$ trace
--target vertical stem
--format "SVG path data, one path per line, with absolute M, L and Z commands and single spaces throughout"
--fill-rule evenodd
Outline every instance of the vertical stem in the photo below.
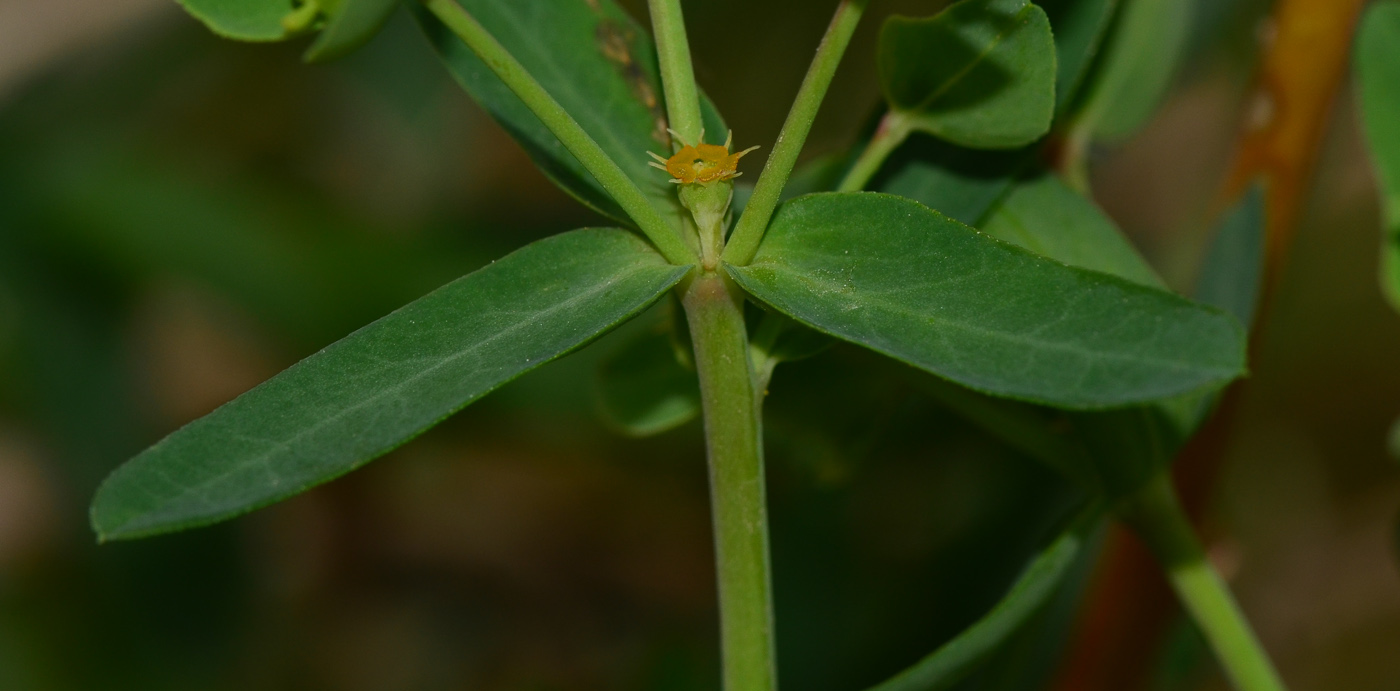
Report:
M 802 149 L 823 99 L 868 0 L 842 0 L 811 64 L 743 214 L 737 222 L 723 256 L 730 264 L 745 265 L 754 257 L 773 212 L 780 199 L 781 193 Z
M 863 190 L 892 152 L 907 138 L 911 131 L 909 120 L 897 111 L 891 111 L 883 117 L 879 126 L 864 150 L 840 183 L 837 190 L 842 192 Z
M 1241 691 L 1283 691 L 1285 687 L 1225 584 L 1208 560 L 1191 526 L 1171 484 L 1170 475 L 1164 472 L 1128 498 L 1124 506 L 1119 509 L 1120 516 L 1140 536 L 1163 565 L 1170 581 L 1190 615 L 1201 629 L 1235 688 Z
M 664 256 L 673 264 L 689 264 L 695 261 L 695 254 L 682 238 L 680 231 L 663 217 L 660 211 L 641 191 L 636 184 L 578 123 L 480 23 L 454 0 L 422 0 L 423 6 L 469 47 L 539 119 L 615 200 Z
M 699 143 L 703 124 L 688 42 L 679 0 L 649 0 L 649 10 L 658 51 L 661 78 L 666 102 L 669 125 L 686 142 Z M 723 137 L 725 133 L 710 133 L 714 136 Z
M 699 275 L 686 290 L 683 300 L 694 344 L 695 364 L 700 380 L 710 479 L 720 607 L 724 689 L 728 691 L 774 691 L 776 679 L 764 470 L 758 402 L 739 292 L 731 289 L 724 277 L 709 272 Z

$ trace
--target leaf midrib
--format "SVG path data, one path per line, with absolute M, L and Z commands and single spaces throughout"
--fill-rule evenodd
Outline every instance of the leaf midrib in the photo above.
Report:
M 902 110 L 913 111 L 925 111 L 939 98 L 956 85 L 974 69 L 979 65 L 1000 45 L 1005 41 L 1007 37 L 1019 29 L 1019 24 L 1004 32 L 998 32 L 995 39 L 980 53 L 962 69 L 951 76 L 942 86 L 912 108 Z M 1032 4 L 1028 1 L 1013 17 L 1014 21 L 1020 22 L 1031 9 Z

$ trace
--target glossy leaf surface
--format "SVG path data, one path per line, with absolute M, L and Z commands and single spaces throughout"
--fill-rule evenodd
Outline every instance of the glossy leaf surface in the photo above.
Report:
M 213 32 L 224 37 L 249 41 L 274 41 L 286 38 L 286 31 L 282 24 L 282 18 L 293 11 L 292 0 L 178 0 L 187 11 L 202 22 Z
M 1121 406 L 1189 392 L 1233 379 L 1243 371 L 1243 333 L 1235 321 L 1222 313 L 1171 294 L 1095 272 L 1072 268 L 993 239 L 910 200 L 875 193 L 830 193 L 799 198 L 781 207 L 756 258 L 749 266 L 728 268 L 737 281 L 760 301 L 816 329 L 868 347 L 980 391 L 1070 408 Z
M 1026 0 L 962 0 L 933 17 L 918 19 L 895 16 L 886 21 L 880 36 L 878 62 L 882 89 L 892 109 L 906 114 L 916 128 L 957 144 L 979 148 L 1012 148 L 1032 142 L 1047 132 L 1054 111 L 1056 66 L 1054 41 L 1046 13 Z
M 1192 18 L 1194 3 L 1177 0 L 1133 0 L 1123 4 L 1104 49 L 1103 57 L 1087 88 L 1084 106 L 1079 118 L 1096 138 L 1112 140 L 1123 139 L 1139 130 L 1154 113 L 1169 87 L 1183 56 Z
M 1381 271 L 1383 291 L 1396 309 L 1400 309 L 1400 48 L 1400 1 L 1375 2 L 1365 13 L 1357 39 L 1356 58 L 1362 115 L 1373 162 L 1377 170 L 1386 213 L 1386 229 L 1383 242 Z
M 460 2 L 526 69 L 624 171 L 661 208 L 670 210 L 677 225 L 686 216 L 667 174 L 648 166 L 648 150 L 669 158 L 671 152 L 655 49 L 645 30 L 611 0 L 464 0 Z M 613 218 L 630 223 L 622 210 L 547 128 L 473 52 L 426 11 L 415 12 L 434 47 L 460 85 L 512 134 L 550 178 L 585 204 Z M 708 99 L 701 99 L 707 141 L 722 143 L 728 130 Z
M 305 54 L 305 59 L 309 62 L 327 61 L 346 55 L 369 41 L 384 25 L 398 4 L 398 0 L 340 0 L 323 28 Z
M 638 237 L 618 229 L 584 229 L 542 240 L 451 283 L 344 338 L 202 418 L 173 433 L 114 472 L 100 488 L 92 508 L 92 523 L 101 539 L 131 538 L 208 524 L 272 503 L 344 474 L 402 444 L 464 406 L 523 373 L 575 349 L 645 308 L 679 280 L 687 268 L 670 266 Z
M 659 434 L 681 425 L 699 416 L 701 403 L 697 375 L 678 361 L 671 335 L 664 330 L 652 330 L 631 340 L 600 362 L 598 374 L 599 406 L 609 423 L 626 434 L 639 437 Z
M 914 665 L 868 691 L 939 691 L 953 687 L 993 656 L 1046 607 L 1058 592 L 1101 521 L 1099 511 L 1093 510 L 1078 520 L 1036 555 L 998 603 L 982 617 L 954 638 Z
M 1066 264 L 1119 276 L 1134 282 L 1157 288 L 1164 287 L 1157 275 L 1141 256 L 1095 204 L 1069 188 L 1054 175 L 1047 174 L 1018 185 L 998 206 L 981 228 L 988 235 Z

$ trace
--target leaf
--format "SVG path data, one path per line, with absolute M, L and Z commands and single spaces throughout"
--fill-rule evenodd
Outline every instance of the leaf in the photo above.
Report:
M 460 0 L 462 4 L 527 70 L 649 197 L 661 208 L 670 210 L 677 226 L 690 215 L 681 207 L 668 175 L 648 166 L 648 151 L 669 157 L 671 152 L 655 50 L 645 31 L 611 0 Z M 565 147 L 479 58 L 428 12 L 419 7 L 415 13 L 434 47 L 460 85 L 513 135 L 547 176 L 583 203 L 619 221 L 631 223 L 627 216 Z M 708 99 L 702 97 L 702 110 L 707 140 L 722 142 L 728 129 Z
M 868 691 L 938 691 L 951 688 L 981 666 L 1002 648 L 1053 600 L 1102 521 L 1102 511 L 1094 507 L 1082 515 L 1033 559 L 999 602 L 980 619 L 929 655 L 892 678 L 873 687 Z
M 1039 4 L 1047 14 L 1054 34 L 1057 63 L 1055 115 L 1064 114 L 1079 93 L 1090 68 L 1098 54 L 1120 0 L 1042 0 Z
M 990 238 L 908 199 L 873 193 L 827 193 L 798 198 L 780 208 L 752 265 L 727 269 L 755 298 L 804 323 L 983 392 L 1069 408 L 1103 408 L 1152 400 L 1218 385 L 1242 374 L 1244 333 L 1230 316 L 1173 295 L 1098 273 L 1072 268 Z
M 1261 292 L 1264 266 L 1265 199 L 1263 187 L 1256 185 L 1250 189 L 1234 207 L 1228 211 L 1216 231 L 1214 239 L 1205 257 L 1193 296 L 1199 301 L 1216 306 L 1232 314 L 1241 324 L 1248 325 L 1252 323 Z
M 365 327 L 165 438 L 115 471 L 100 488 L 92 506 L 92 525 L 102 540 L 139 537 L 213 523 L 277 501 L 344 474 L 406 442 L 459 409 L 527 371 L 582 346 L 652 303 L 685 274 L 689 267 L 671 267 L 640 238 L 618 229 L 584 229 L 542 240 L 451 283 Z
M 638 335 L 601 361 L 598 372 L 598 388 L 600 408 L 607 420 L 625 434 L 638 437 L 655 435 L 685 424 L 699 415 L 701 403 L 697 375 L 678 361 L 669 328 L 660 328 Z
M 202 22 L 214 33 L 229 38 L 248 41 L 277 41 L 288 37 L 281 20 L 294 9 L 291 0 L 177 0 L 189 13 Z
M 1115 22 L 1098 67 L 1088 84 L 1083 108 L 1078 117 L 1082 127 L 1097 139 L 1121 140 L 1139 130 L 1151 116 L 1164 96 L 1182 59 L 1192 18 L 1194 3 L 1177 0 L 1131 0 L 1123 5 Z
M 882 89 L 892 109 L 906 115 L 915 128 L 961 145 L 978 148 L 1013 148 L 1035 141 L 1048 131 L 1054 110 L 1056 65 L 1054 40 L 1046 13 L 1027 0 L 961 0 L 933 17 L 919 19 L 897 16 L 887 19 L 881 31 L 877 58 Z
M 1054 175 L 1044 174 L 1033 180 L 1018 185 L 1001 203 L 982 226 L 982 231 L 997 239 L 1014 244 L 1069 265 L 1115 275 L 1151 287 L 1164 288 L 1162 281 L 1111 221 L 1093 203 L 1069 188 Z
M 979 225 L 986 215 L 1012 187 L 1018 174 L 1031 165 L 1035 158 L 1034 152 L 1026 149 L 988 152 L 968 149 L 916 134 L 893 154 L 872 186 L 874 190 L 913 199 L 967 225 Z
M 398 4 L 398 0 L 340 0 L 325 25 L 305 54 L 305 60 L 309 62 L 322 62 L 344 56 L 368 42 L 385 24 Z
M 1357 40 L 1356 59 L 1362 115 L 1371 154 L 1380 182 L 1386 217 L 1386 228 L 1383 241 L 1381 274 L 1382 290 L 1394 308 L 1400 311 L 1400 54 L 1396 48 L 1400 43 L 1400 2 L 1387 1 L 1374 3 L 1364 14 Z

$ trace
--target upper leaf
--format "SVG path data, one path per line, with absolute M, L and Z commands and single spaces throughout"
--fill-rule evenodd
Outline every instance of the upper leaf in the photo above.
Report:
M 1056 90 L 1056 115 L 1063 113 L 1076 98 L 1095 59 L 1099 53 L 1120 0 L 1043 0 L 1038 3 L 1047 13 L 1054 33 L 1057 63 Z
M 542 240 L 441 288 L 354 333 L 169 436 L 116 470 L 101 486 L 92 506 L 92 524 L 102 540 L 136 537 L 213 523 L 288 497 L 354 469 L 400 445 L 471 402 L 525 372 L 577 348 L 642 310 L 678 281 L 689 268 L 671 266 L 636 235 L 617 229 L 584 229 Z
M 728 269 L 738 282 L 755 297 L 799 321 L 984 392 L 1070 408 L 1095 408 L 1128 405 L 1192 391 L 1231 380 L 1243 373 L 1244 340 L 1241 328 L 1230 316 L 1178 296 L 1096 272 L 1070 267 L 990 238 L 908 199 L 873 193 L 829 193 L 799 198 L 782 206 L 752 264 Z
M 1054 40 L 1046 13 L 1026 0 L 961 0 L 934 17 L 919 19 L 895 16 L 886 21 L 880 36 L 878 63 L 882 88 L 891 108 L 907 115 L 915 127 L 958 144 L 979 148 L 1012 148 L 1032 142 L 1048 131 L 1054 111 L 1056 66 Z
M 1131 0 L 1121 8 L 1096 70 L 1087 86 L 1083 107 L 1078 117 L 1097 139 L 1121 139 L 1133 134 L 1147 122 L 1169 87 L 1183 56 L 1195 3 L 1178 0 Z
M 189 13 L 201 21 L 214 33 L 230 38 L 249 41 L 276 41 L 285 38 L 287 33 L 282 23 L 283 18 L 293 11 L 292 0 L 178 0 Z
M 660 208 L 670 210 L 677 226 L 690 215 L 681 207 L 669 177 L 648 166 L 648 150 L 668 158 L 672 155 L 654 45 L 644 30 L 611 0 L 461 0 L 460 4 L 488 30 Z M 619 221 L 630 222 L 619 206 L 549 130 L 471 50 L 422 8 L 416 13 L 434 47 L 461 86 L 512 134 L 550 178 L 585 204 Z M 722 142 L 728 130 L 708 99 L 701 97 L 707 140 Z
M 1384 200 L 1387 226 L 1382 254 L 1382 289 L 1395 309 L 1400 309 L 1400 50 L 1400 2 L 1387 1 L 1374 3 L 1365 13 L 1357 40 L 1356 57 L 1362 113 L 1372 159 L 1376 166 Z
M 344 56 L 366 43 L 383 27 L 398 4 L 398 0 L 338 0 L 325 25 L 305 54 L 307 62 L 321 62 Z

